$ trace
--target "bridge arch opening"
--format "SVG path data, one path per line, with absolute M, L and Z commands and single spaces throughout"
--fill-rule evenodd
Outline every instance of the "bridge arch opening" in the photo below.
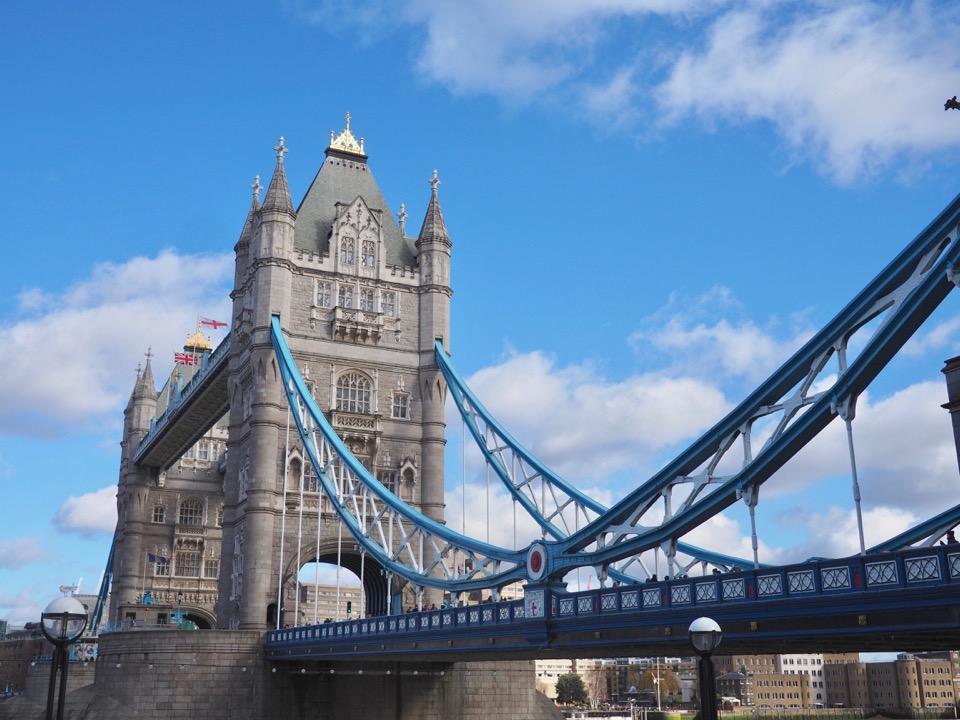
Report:
M 324 553 L 322 549 L 318 561 L 304 563 L 298 573 L 298 624 L 322 623 L 327 620 L 336 621 L 387 614 L 389 589 L 386 578 L 379 563 L 353 550 L 340 552 L 340 565 L 336 565 L 337 557 L 336 551 Z M 292 609 L 289 605 L 283 609 L 289 615 Z M 396 593 L 400 588 L 392 588 Z

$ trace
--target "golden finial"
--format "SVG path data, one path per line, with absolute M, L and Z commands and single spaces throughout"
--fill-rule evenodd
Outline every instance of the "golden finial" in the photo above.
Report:
M 200 321 L 198 321 L 197 331 L 192 336 L 188 335 L 185 345 L 185 349 L 199 350 L 212 349 L 212 345 L 209 337 L 205 337 L 202 332 L 202 325 Z
M 351 132 L 350 127 L 351 114 L 347 112 L 345 118 L 345 128 L 336 138 L 333 130 L 330 134 L 331 139 L 330 144 L 330 148 L 339 150 L 359 155 L 364 155 L 364 139 L 362 138 L 358 141 Z

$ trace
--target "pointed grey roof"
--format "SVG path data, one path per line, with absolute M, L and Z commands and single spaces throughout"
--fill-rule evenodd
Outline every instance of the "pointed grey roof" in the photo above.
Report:
M 252 202 L 242 230 L 241 235 L 234 249 L 236 251 L 241 244 L 248 245 L 253 238 L 253 230 L 255 222 L 256 214 L 260 209 L 259 196 L 259 175 L 255 184 L 256 188 Z
M 424 240 L 440 240 L 446 243 L 450 242 L 438 198 L 438 186 L 440 182 L 437 176 L 437 172 L 435 169 L 431 181 L 432 187 L 431 198 L 417 242 L 418 247 Z
M 148 351 L 146 364 L 141 374 L 138 366 L 138 377 L 133 389 L 128 406 L 132 406 L 135 401 L 144 399 L 148 400 L 155 401 L 157 397 L 157 393 L 152 372 L 151 361 L 152 353 Z
M 264 210 L 278 210 L 293 213 L 293 206 L 284 169 L 283 155 L 287 150 L 284 145 L 284 139 L 281 135 L 279 145 L 274 148 L 278 153 L 276 166 L 262 208 Z
M 361 196 L 371 210 L 380 211 L 385 247 L 385 260 L 388 265 L 415 267 L 417 263 L 412 239 L 404 237 L 375 179 L 367 164 L 367 156 L 355 150 L 345 149 L 332 139 L 331 146 L 327 148 L 325 160 L 296 211 L 297 215 L 294 242 L 295 248 L 307 251 L 321 253 L 329 252 L 330 237 L 337 212 L 337 203 L 349 204 Z

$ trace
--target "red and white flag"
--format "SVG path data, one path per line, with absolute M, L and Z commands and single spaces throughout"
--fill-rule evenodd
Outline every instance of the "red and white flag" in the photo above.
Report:
M 175 362 L 185 365 L 193 365 L 198 364 L 199 358 L 193 355 L 185 353 L 175 353 Z
M 215 320 L 207 318 L 200 318 L 200 324 L 202 325 L 211 327 L 215 330 L 221 328 L 227 327 L 227 323 L 222 321 Z

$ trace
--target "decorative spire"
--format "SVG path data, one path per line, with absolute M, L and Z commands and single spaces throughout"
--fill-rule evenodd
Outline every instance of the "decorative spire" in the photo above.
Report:
M 260 191 L 264 188 L 260 183 L 260 176 L 258 173 L 255 177 L 255 183 L 248 185 L 253 191 L 254 205 L 259 206 Z
M 146 355 L 146 363 L 141 372 L 138 364 L 137 380 L 130 399 L 156 399 L 157 395 L 152 371 L 151 360 L 153 356 L 152 352 L 152 348 L 148 348 Z
M 283 164 L 283 155 L 289 151 L 284 145 L 284 137 L 280 135 L 278 146 L 274 146 L 274 150 L 277 151 L 277 155 L 278 163 Z
M 263 204 L 263 210 L 279 210 L 293 213 L 294 211 L 285 174 L 283 156 L 288 150 L 284 145 L 284 139 L 281 135 L 278 145 L 273 148 L 277 151 L 277 164 Z
M 330 145 L 328 150 L 337 150 L 359 156 L 366 157 L 364 153 L 364 138 L 357 141 L 350 129 L 350 121 L 351 117 L 348 111 L 345 117 L 345 128 L 340 134 L 335 137 L 334 131 L 330 131 Z
M 416 244 L 430 240 L 450 243 L 438 198 L 438 187 L 441 182 L 438 177 L 437 170 L 433 170 L 432 178 L 428 181 L 432 187 L 430 203 Z
M 400 210 L 397 214 L 401 234 L 403 234 L 405 230 L 405 221 L 408 215 L 405 211 L 405 207 L 404 203 L 401 203 Z

